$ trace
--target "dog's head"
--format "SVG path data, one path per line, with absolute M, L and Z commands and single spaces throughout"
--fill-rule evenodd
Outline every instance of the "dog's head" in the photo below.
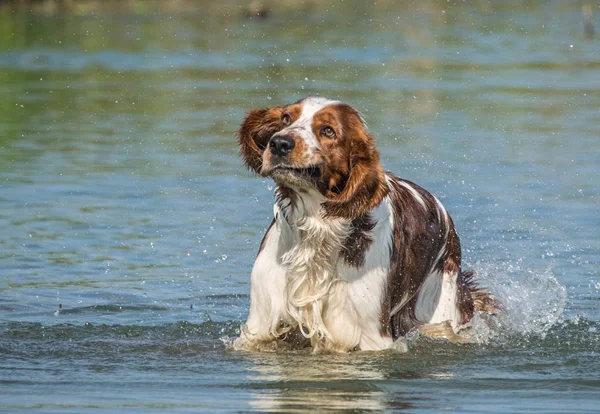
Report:
M 356 218 L 378 205 L 388 192 L 388 188 L 373 137 L 369 134 L 359 113 L 348 104 L 319 97 L 309 97 L 289 105 L 251 111 L 242 124 L 238 134 L 242 157 L 249 168 L 264 176 L 272 177 L 278 185 L 298 191 L 317 189 L 327 200 L 323 205 L 326 215 L 334 217 Z

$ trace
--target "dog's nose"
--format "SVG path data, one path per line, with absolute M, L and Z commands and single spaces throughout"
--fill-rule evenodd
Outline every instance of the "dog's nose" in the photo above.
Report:
M 284 156 L 291 152 L 295 146 L 295 143 L 292 137 L 286 136 L 275 136 L 271 138 L 269 144 L 272 155 Z

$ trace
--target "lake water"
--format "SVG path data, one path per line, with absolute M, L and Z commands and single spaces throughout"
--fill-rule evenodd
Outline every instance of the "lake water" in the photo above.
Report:
M 0 7 L 0 412 L 219 412 L 331 410 L 437 412 L 600 412 L 600 40 L 585 34 L 581 1 L 456 4 L 439 0 L 406 4 L 365 2 L 275 3 L 266 18 L 248 17 L 244 2 L 205 5 L 191 2 L 80 3 L 64 9 L 49 1 L 32 9 Z M 248 109 L 283 104 L 314 94 L 345 100 L 362 111 L 378 143 L 385 168 L 418 183 L 437 195 L 451 212 L 462 240 L 464 260 L 505 304 L 506 314 L 481 344 L 455 344 L 409 336 L 409 352 L 354 353 L 347 355 L 312 355 L 305 352 L 241 353 L 228 348 L 248 314 L 249 274 L 259 243 L 272 215 L 272 183 L 247 172 L 238 158 L 234 134 Z M 598 23 L 599 10 L 594 2 L 591 23 Z

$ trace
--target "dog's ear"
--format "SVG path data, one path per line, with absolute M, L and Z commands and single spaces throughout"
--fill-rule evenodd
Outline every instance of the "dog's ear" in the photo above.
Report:
M 252 110 L 243 121 L 237 135 L 240 148 L 240 154 L 246 166 L 250 169 L 259 173 L 262 166 L 262 159 L 263 153 L 272 135 L 279 131 L 283 128 L 280 119 L 283 108 L 282 106 L 265 109 Z
M 368 132 L 359 114 L 352 108 L 348 106 L 342 109 L 346 112 L 344 130 L 347 138 L 346 142 L 349 147 L 349 174 L 342 191 L 337 194 L 330 195 L 327 202 L 322 204 L 327 217 L 339 217 L 354 219 L 366 213 L 378 205 L 389 192 L 384 170 L 380 163 L 378 150 L 375 145 L 375 140 Z

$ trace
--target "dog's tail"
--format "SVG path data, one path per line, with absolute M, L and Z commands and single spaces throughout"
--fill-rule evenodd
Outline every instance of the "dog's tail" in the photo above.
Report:
M 465 296 L 470 297 L 472 304 L 474 310 L 491 314 L 497 314 L 503 312 L 504 308 L 502 304 L 489 290 L 478 285 L 478 284 L 475 280 L 475 272 L 471 270 L 461 272 L 459 278 L 461 282 L 462 291 Z

